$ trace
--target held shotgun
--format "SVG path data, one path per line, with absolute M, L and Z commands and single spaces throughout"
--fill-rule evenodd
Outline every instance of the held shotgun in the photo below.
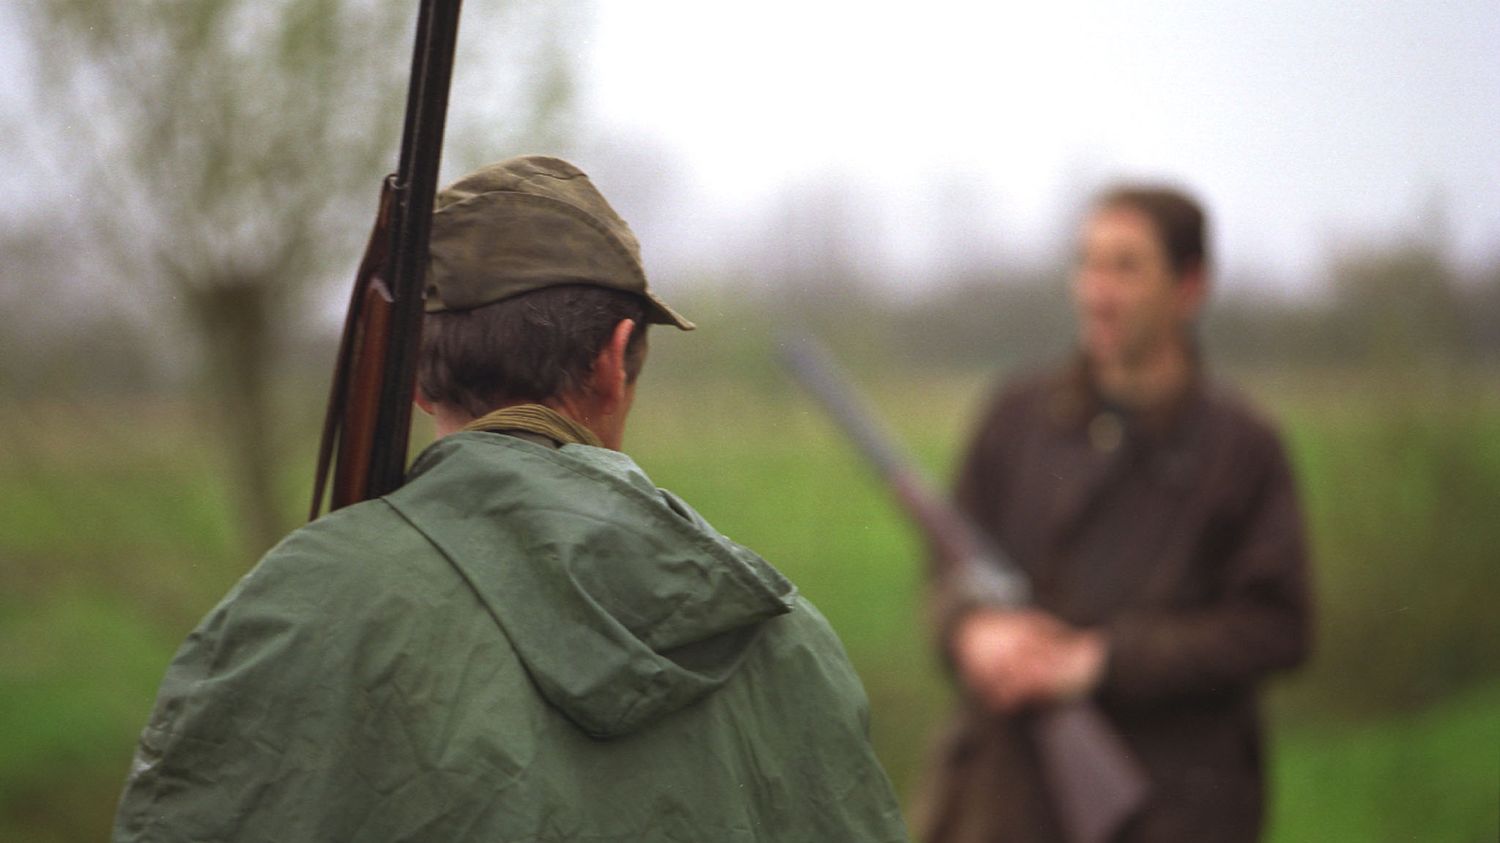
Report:
M 935 577 L 957 578 L 963 592 L 985 605 L 1017 608 L 1030 602 L 1030 586 L 1025 574 L 1007 557 L 991 545 L 977 527 L 933 489 L 878 424 L 820 345 L 807 338 L 783 340 L 781 360 L 793 376 L 823 407 L 865 458 L 872 462 L 902 508 L 911 517 L 931 547 Z M 1046 779 L 1069 843 L 1107 843 L 1142 806 L 1150 784 L 1122 740 L 1090 702 L 1076 701 L 1037 710 L 1031 720 Z
M 377 218 L 357 273 L 339 349 L 320 446 L 310 518 L 318 517 L 332 468 L 329 510 L 385 494 L 401 486 L 405 473 L 430 229 L 446 115 L 461 0 L 420 0 L 398 170 L 383 180 Z

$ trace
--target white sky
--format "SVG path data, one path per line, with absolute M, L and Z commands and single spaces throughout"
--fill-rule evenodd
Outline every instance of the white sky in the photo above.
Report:
M 969 2 L 873 3 L 767 0 L 751 4 L 662 0 L 600 0 L 585 65 L 586 105 L 595 133 L 650 139 L 680 157 L 691 190 L 678 198 L 682 212 L 727 224 L 796 182 L 840 178 L 918 226 L 946 184 L 973 177 L 985 206 L 973 209 L 1005 230 L 1002 240 L 1041 251 L 1062 231 L 1082 191 L 1114 175 L 1164 177 L 1189 186 L 1205 197 L 1217 221 L 1220 252 L 1228 268 L 1264 272 L 1296 290 L 1321 270 L 1329 245 L 1422 231 L 1440 211 L 1457 258 L 1475 262 L 1500 251 L 1500 2 L 1489 0 L 1354 2 L 1272 0 L 1257 3 L 1072 1 L 1024 4 Z
M 1315 287 L 1331 247 L 1445 227 L 1454 257 L 1473 265 L 1500 255 L 1500 0 L 1267 0 L 1263 2 L 1055 0 L 1030 4 L 945 0 L 905 3 L 764 0 L 754 3 L 677 0 L 595 0 L 593 25 L 564 39 L 580 49 L 585 132 L 611 150 L 589 170 L 639 229 L 652 271 L 733 266 L 744 238 L 760 235 L 787 190 L 830 183 L 848 191 L 897 274 L 941 266 L 986 231 L 982 249 L 1036 257 L 1056 247 L 1088 190 L 1115 176 L 1161 177 L 1190 186 L 1210 204 L 1225 274 L 1295 290 Z M 6 60 L 5 105 L 26 85 L 15 62 Z M 655 171 L 662 151 L 670 155 L 672 172 Z

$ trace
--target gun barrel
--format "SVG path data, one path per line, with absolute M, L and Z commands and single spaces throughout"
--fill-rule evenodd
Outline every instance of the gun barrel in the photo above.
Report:
M 390 254 L 391 272 L 386 279 L 391 295 L 391 318 L 374 427 L 374 443 L 363 497 L 372 498 L 392 491 L 404 482 L 417 351 L 420 341 L 425 273 L 428 261 L 428 242 L 444 134 L 461 0 L 425 0 L 420 8 L 401 152 L 393 188 L 396 195 Z
M 900 453 L 838 371 L 828 354 L 810 338 L 784 339 L 780 357 L 798 382 L 820 402 L 866 457 L 873 461 L 901 504 L 929 540 L 939 571 L 951 588 L 978 603 L 999 607 L 1015 607 L 1031 602 L 1030 586 L 1022 569 L 988 543 L 981 532 L 945 498 L 933 492 Z M 1150 783 L 1120 737 L 1088 701 L 1077 701 L 1040 710 L 1032 722 L 1046 777 L 1056 799 L 1066 838 L 1072 843 L 1105 843 L 1143 806 Z
M 405 476 L 417 353 L 420 341 L 428 245 L 446 117 L 461 0 L 422 0 L 419 10 L 398 170 L 384 179 L 379 214 L 355 281 L 335 369 L 316 467 L 310 517 L 316 519 L 321 509 L 330 471 L 333 476 L 330 510 L 388 493 L 401 485 Z
M 848 379 L 841 374 L 827 352 L 815 341 L 805 337 L 785 338 L 780 344 L 781 360 L 795 378 L 823 407 L 853 442 L 858 450 L 873 463 L 882 476 L 888 479 L 911 472 L 902 456 L 891 443 L 890 437 L 875 421 L 875 416 L 847 385 Z
M 1031 590 L 1026 577 L 1012 561 L 986 540 L 981 532 L 933 487 L 876 421 L 876 416 L 858 396 L 825 349 L 809 337 L 787 337 L 780 344 L 781 360 L 793 376 L 823 407 L 865 458 L 872 462 L 902 508 L 918 527 L 930 547 L 937 574 L 953 577 L 965 592 L 987 604 L 1010 606 L 1028 602 Z

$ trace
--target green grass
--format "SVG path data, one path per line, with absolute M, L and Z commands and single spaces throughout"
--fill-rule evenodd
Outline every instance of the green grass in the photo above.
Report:
M 62 591 L 40 601 L 0 603 L 0 839 L 33 841 L 103 839 L 140 728 L 145 723 L 165 661 L 177 644 L 152 620 L 117 595 Z
M 1305 501 L 1320 596 L 1320 641 L 1313 683 L 1302 683 L 1294 695 L 1308 709 L 1337 709 L 1353 715 L 1386 709 L 1423 707 L 1500 670 L 1500 614 L 1491 609 L 1494 595 L 1500 594 L 1500 520 L 1494 513 L 1500 498 L 1500 392 L 1487 383 L 1428 383 L 1421 387 L 1395 379 L 1356 379 L 1286 406 L 1283 414 Z
M 1283 423 L 1304 492 L 1318 572 L 1321 644 L 1315 662 L 1273 694 L 1275 840 L 1494 840 L 1500 766 L 1500 639 L 1490 601 L 1500 590 L 1500 525 L 1491 513 L 1500 495 L 1500 404 L 1484 390 L 1363 379 L 1296 380 L 1254 382 L 1253 392 Z M 3 413 L 7 437 L 0 451 L 0 840 L 100 840 L 154 689 L 178 640 L 252 561 L 237 546 L 222 458 L 185 405 L 142 401 L 89 409 L 12 404 Z M 682 379 L 668 369 L 647 373 L 625 446 L 658 483 L 681 494 L 721 530 L 775 562 L 822 609 L 843 639 L 871 694 L 876 747 L 903 794 L 917 790 L 928 740 L 947 715 L 950 694 L 935 663 L 922 613 L 923 549 L 872 475 L 814 407 L 773 374 Z M 929 378 L 885 371 L 859 378 L 896 433 L 936 479 L 946 478 L 991 374 L 962 372 Z M 309 443 L 286 468 L 287 511 L 300 511 L 311 472 Z
M 1353 843 L 1378 843 L 1404 841 L 1447 841 L 1451 843 L 1482 843 L 1500 836 L 1500 682 L 1459 693 L 1426 711 L 1358 724 L 1290 724 L 1279 741 L 1273 792 L 1273 843 L 1298 843 L 1302 841 L 1349 841 Z

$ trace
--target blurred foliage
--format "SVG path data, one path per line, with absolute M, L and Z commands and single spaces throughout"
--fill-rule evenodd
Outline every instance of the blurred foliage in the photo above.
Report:
M 1417 709 L 1500 672 L 1500 616 L 1492 610 L 1492 596 L 1500 592 L 1500 566 L 1493 564 L 1500 541 L 1500 521 L 1494 518 L 1495 501 L 1500 501 L 1500 394 L 1491 372 L 1469 376 L 1442 368 L 1308 377 L 1300 399 L 1280 399 L 1293 457 L 1301 479 L 1321 589 L 1319 674 L 1331 681 L 1300 686 L 1288 701 L 1302 711 L 1353 714 L 1398 708 Z
M 274 412 L 277 373 L 288 361 L 284 351 L 319 320 L 314 287 L 337 266 L 352 270 L 372 218 L 382 176 L 395 167 L 416 5 L 358 0 L 171 0 L 101 3 L 90 0 L 33 0 L 18 13 L 35 49 L 25 58 L 37 84 L 24 129 L 26 171 L 32 179 L 46 179 L 45 195 L 88 201 L 35 202 L 20 210 L 19 244 L 49 251 L 44 259 L 26 255 L 5 274 L 50 297 L 63 287 L 73 298 L 94 300 L 66 329 L 79 348 L 64 350 L 117 370 L 126 357 L 116 340 L 130 330 L 147 332 L 157 354 L 171 356 L 160 335 L 180 332 L 196 344 L 196 353 L 178 357 L 173 375 L 196 374 L 234 471 L 239 530 L 248 548 L 265 548 L 289 526 L 275 494 L 275 465 L 285 458 L 286 434 Z M 453 121 L 452 146 L 463 159 L 481 135 L 489 158 L 498 154 L 493 144 L 564 135 L 572 94 L 572 60 L 557 31 L 565 14 L 514 2 L 483 4 L 464 19 L 480 40 L 471 73 L 456 72 L 458 93 L 483 91 L 482 103 Z M 493 50 L 513 46 L 503 57 L 526 71 L 496 72 Z M 117 303 L 119 318 L 105 321 L 103 301 Z M 14 367 L 33 377 L 39 368 L 23 358 Z M 494 105 L 509 107 L 504 121 L 494 120 Z
M 111 267 L 101 285 L 128 281 L 132 295 L 177 318 L 199 344 L 205 383 L 231 447 L 242 524 L 251 546 L 266 547 L 286 528 L 276 511 L 271 483 L 279 440 L 268 393 L 285 329 L 302 302 L 297 294 L 328 265 L 328 242 L 345 243 L 348 238 L 329 235 L 372 202 L 380 173 L 391 155 L 404 66 L 399 48 L 411 13 L 401 6 L 346 0 L 292 0 L 271 4 L 229 0 L 172 0 L 150 3 L 97 3 L 74 0 L 42 0 L 26 5 L 24 21 L 47 56 L 35 62 L 46 107 L 36 112 L 38 146 L 65 179 L 62 190 L 87 191 L 92 201 L 71 208 L 82 257 Z M 79 272 L 105 275 L 78 262 Z
M 160 368 L 142 328 L 114 314 L 78 307 L 74 297 L 36 281 L 60 263 L 62 245 L 37 223 L 0 231 L 0 257 L 3 261 L 3 274 L 0 278 L 0 399 L 37 395 L 53 398 L 90 393 L 101 394 L 148 388 L 157 382 Z
M 1387 367 L 1464 365 L 1477 360 L 1492 364 L 1500 358 L 1500 259 L 1466 273 L 1451 264 L 1435 241 L 1412 240 L 1342 252 L 1330 262 L 1326 295 L 1312 300 L 1254 300 L 1242 292 L 1214 304 L 1207 326 L 1209 345 L 1218 355 L 1236 361 L 1295 367 L 1360 364 Z
M 1027 365 L 1053 359 L 1073 348 L 1073 328 L 1065 269 L 1041 270 L 1019 261 L 958 273 L 916 295 L 893 295 L 858 282 L 858 267 L 834 261 L 832 270 L 800 273 L 756 284 L 739 277 L 673 294 L 676 306 L 710 329 L 732 337 L 707 353 L 762 366 L 757 357 L 738 353 L 755 350 L 785 331 L 812 331 L 851 355 L 896 368 L 915 370 Z M 1347 252 L 1331 259 L 1323 289 L 1293 298 L 1254 293 L 1250 279 L 1231 279 L 1214 288 L 1200 332 L 1210 366 L 1220 370 L 1380 369 L 1389 371 L 1500 368 L 1500 256 L 1479 269 L 1459 270 L 1434 242 L 1414 241 Z

